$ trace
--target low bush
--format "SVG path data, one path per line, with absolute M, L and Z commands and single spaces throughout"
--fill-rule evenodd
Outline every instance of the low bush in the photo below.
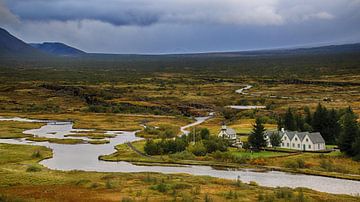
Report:
M 307 165 L 303 159 L 297 159 L 295 160 L 290 160 L 285 162 L 285 167 L 294 169 L 303 168 L 307 168 Z
M 164 193 L 170 190 L 172 188 L 167 184 L 163 183 L 159 183 L 161 184 L 154 185 L 150 187 L 151 189 L 156 190 L 162 193 Z
M 292 198 L 293 197 L 293 193 L 291 189 L 289 188 L 278 188 L 275 193 L 277 198 L 281 199 L 285 199 L 288 200 Z
M 173 154 L 170 155 L 170 158 L 175 159 L 183 160 L 185 159 L 190 160 L 195 159 L 195 155 L 192 153 L 186 150 L 184 151 Z
M 30 166 L 26 169 L 26 172 L 40 172 L 41 170 L 41 168 L 37 166 L 32 165 Z
M 201 142 L 196 142 L 193 146 L 192 144 L 188 146 L 187 150 L 196 156 L 205 156 L 207 152 L 207 151 L 203 143 Z
M 40 152 L 41 151 L 37 151 L 33 153 L 31 157 L 34 158 L 41 158 L 42 156 Z
M 244 154 L 240 156 L 239 155 L 235 155 L 229 152 L 225 152 L 215 151 L 211 156 L 217 160 L 225 162 L 234 163 L 245 163 L 251 159 L 250 155 L 248 154 Z

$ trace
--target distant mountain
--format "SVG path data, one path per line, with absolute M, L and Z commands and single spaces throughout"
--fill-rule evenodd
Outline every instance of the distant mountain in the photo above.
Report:
M 332 45 L 315 47 L 301 48 L 276 49 L 260 50 L 243 51 L 221 52 L 195 53 L 183 54 L 173 54 L 171 55 L 176 56 L 205 57 L 232 57 L 265 56 L 280 56 L 303 55 L 316 55 L 333 54 L 356 53 L 360 53 L 360 43 L 353 43 L 355 44 Z
M 56 42 L 45 42 L 41 44 L 34 43 L 30 43 L 31 46 L 37 49 L 47 53 L 59 56 L 78 56 L 86 54 L 87 53 L 83 51 L 67 45 L 62 43 Z
M 9 32 L 4 29 L 0 28 L 0 57 L 4 57 L 11 58 L 16 57 L 14 58 L 25 57 L 42 57 L 47 55 L 36 49 L 19 39 L 10 34 Z

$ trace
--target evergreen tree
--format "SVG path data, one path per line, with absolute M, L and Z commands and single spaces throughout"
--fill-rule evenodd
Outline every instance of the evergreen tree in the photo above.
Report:
M 284 121 L 282 117 L 280 115 L 277 119 L 277 124 L 279 132 L 282 128 L 285 128 Z
M 353 150 L 353 145 L 356 141 L 358 137 L 359 133 L 359 126 L 357 121 L 357 117 L 353 112 L 350 108 L 342 118 L 341 122 L 342 122 L 341 128 L 342 130 L 339 137 L 338 146 L 343 153 L 344 151 L 347 155 L 352 156 L 356 155 L 356 151 Z
M 328 138 L 329 136 L 328 142 L 331 144 L 335 144 L 338 138 L 339 138 L 340 130 L 339 118 L 338 114 L 336 110 L 332 109 L 328 114 L 328 123 L 327 127 L 328 131 L 326 131 Z
M 353 156 L 354 156 L 354 160 L 360 161 L 360 134 L 359 134 L 360 132 L 358 132 L 358 136 L 352 146 Z
M 312 127 L 314 131 L 322 133 L 321 132 L 324 126 L 324 121 L 326 118 L 327 114 L 327 110 L 319 103 L 316 109 L 316 110 L 313 115 L 312 122 Z M 322 135 L 324 136 L 323 133 Z
M 297 130 L 296 122 L 292 111 L 291 108 L 288 108 L 287 112 L 285 113 L 284 120 L 284 128 L 288 130 L 293 131 Z
M 304 109 L 305 117 L 304 121 L 306 121 L 304 122 L 311 126 L 312 124 L 312 115 L 310 110 L 309 107 L 306 106 Z
M 257 118 L 253 127 L 252 133 L 249 135 L 249 139 L 248 141 L 251 146 L 257 150 L 258 150 L 261 148 L 266 147 L 267 143 L 264 137 L 265 128 L 264 128 L 263 124 L 260 119 L 261 118 Z
M 272 146 L 273 147 L 275 148 L 280 146 L 282 142 L 281 137 L 278 132 L 276 133 L 275 133 L 271 136 L 270 137 L 270 142 Z
M 144 146 L 144 150 L 146 154 L 151 155 L 157 155 L 161 153 L 159 150 L 159 148 L 157 144 L 152 140 L 147 140 Z
M 327 144 L 330 144 L 335 142 L 335 138 L 334 140 L 333 135 L 334 137 L 331 124 L 329 111 L 319 103 L 319 104 L 315 112 L 314 113 L 312 121 L 312 127 L 315 132 L 320 132 L 324 139 Z
M 301 131 L 305 131 L 305 125 L 304 127 L 305 122 L 301 114 L 296 114 L 295 116 L 296 130 Z
M 209 139 L 210 135 L 210 131 L 206 128 L 202 128 L 204 129 L 201 129 L 200 133 L 201 139 Z

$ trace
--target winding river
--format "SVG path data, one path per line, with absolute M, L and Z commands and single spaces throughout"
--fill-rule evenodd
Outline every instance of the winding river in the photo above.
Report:
M 233 109 L 245 110 L 248 109 L 263 109 L 267 107 L 265 106 L 259 106 L 253 105 L 255 106 L 245 105 L 229 105 L 231 106 L 226 106 Z M 251 89 L 254 86 L 250 85 L 246 85 L 246 86 L 242 88 L 235 91 L 236 93 L 244 95 L 248 94 L 248 93 L 244 91 Z
M 256 172 L 248 169 L 240 170 L 228 169 L 222 170 L 218 170 L 208 166 L 142 166 L 136 165 L 126 162 L 109 162 L 97 160 L 99 155 L 114 153 L 114 146 L 127 142 L 132 142 L 142 139 L 135 136 L 135 132 L 123 131 L 109 131 L 105 132 L 116 136 L 109 139 L 111 143 L 100 145 L 84 144 L 68 145 L 45 142 L 33 142 L 22 139 L 0 139 L 0 143 L 35 145 L 45 146 L 53 150 L 53 158 L 44 160 L 39 163 L 51 169 L 65 171 L 76 170 L 106 172 L 156 172 L 168 174 L 172 173 L 185 173 L 193 175 L 205 176 L 209 176 L 227 179 L 236 179 L 239 175 L 242 182 L 247 182 L 254 181 L 263 186 L 274 187 L 280 186 L 283 187 L 305 187 L 324 192 L 340 194 L 360 194 L 360 181 L 345 180 L 326 177 L 297 174 L 293 174 L 275 171 L 263 172 Z M 23 133 L 46 137 L 67 138 L 66 135 L 76 133 L 86 129 L 73 129 L 73 124 L 70 122 L 59 122 L 39 120 L 22 119 L 16 118 L 8 119 L 0 118 L 0 120 L 6 120 L 36 122 L 45 122 L 47 124 L 38 129 L 24 131 Z M 186 128 L 199 124 L 208 119 L 210 117 L 198 117 L 195 123 L 182 127 L 182 131 L 186 133 Z

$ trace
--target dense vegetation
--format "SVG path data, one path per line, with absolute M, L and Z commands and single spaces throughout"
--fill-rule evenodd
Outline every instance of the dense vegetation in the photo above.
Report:
M 324 139 L 327 144 L 336 144 L 340 134 L 341 130 L 340 119 L 341 121 L 342 117 L 349 113 L 353 113 L 350 108 L 337 110 L 335 109 L 328 110 L 324 105 L 318 104 L 316 110 L 312 113 L 308 107 L 305 107 L 302 113 L 293 111 L 290 107 L 283 116 L 279 118 L 279 128 L 284 128 L 291 131 L 299 131 L 320 132 Z
M 151 139 L 146 141 L 144 148 L 145 153 L 151 155 L 157 155 L 172 154 L 185 151 L 186 150 L 196 156 L 204 156 L 208 154 L 212 153 L 216 151 L 220 151 L 222 152 L 227 151 L 229 143 L 225 139 L 214 136 L 210 136 L 210 132 L 206 129 L 202 129 L 198 131 L 200 132 L 191 133 L 188 135 L 183 135 L 174 139 L 163 139 L 159 141 L 155 141 Z
M 283 116 L 279 120 L 279 128 L 283 127 L 288 130 L 295 131 L 301 131 L 320 132 L 325 140 L 326 144 L 337 144 L 341 151 L 345 152 L 348 155 L 353 157 L 358 160 L 360 159 L 360 150 L 358 149 L 360 144 L 360 131 L 359 124 L 357 121 L 358 117 L 353 111 L 350 107 L 348 108 L 337 110 L 333 109 L 329 110 L 325 107 L 319 104 L 313 114 L 309 108 L 304 108 L 304 114 L 297 113 L 293 110 L 289 108 Z

